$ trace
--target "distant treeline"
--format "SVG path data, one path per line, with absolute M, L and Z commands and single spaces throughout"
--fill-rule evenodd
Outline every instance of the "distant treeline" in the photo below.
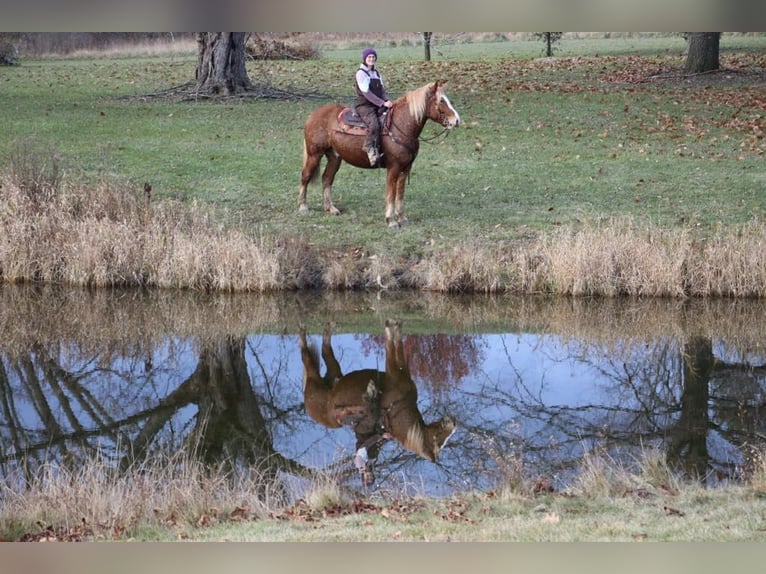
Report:
M 25 32 L 23 33 L 0 33 L 3 38 L 12 42 L 20 53 L 29 56 L 39 56 L 47 54 L 58 54 L 63 55 L 82 50 L 102 50 L 125 45 L 151 43 L 162 41 L 168 42 L 182 39 L 186 40 L 195 38 L 195 33 L 191 32 L 54 32 L 35 33 Z

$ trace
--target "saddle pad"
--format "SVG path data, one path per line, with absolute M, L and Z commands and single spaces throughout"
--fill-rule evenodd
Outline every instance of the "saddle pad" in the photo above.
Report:
M 344 124 L 350 127 L 356 127 L 367 128 L 361 117 L 354 108 L 347 107 L 342 109 L 338 117 L 338 121 L 340 124 Z
M 362 135 L 367 132 L 367 127 L 361 117 L 354 108 L 348 107 L 344 107 L 338 115 L 337 120 L 339 128 L 343 132 L 351 134 Z M 390 119 L 390 114 L 385 114 L 385 120 L 383 121 L 382 132 L 385 135 L 388 131 L 388 126 Z
M 337 120 L 340 131 L 351 134 L 358 135 L 364 135 L 367 131 L 366 126 L 360 116 L 356 112 L 354 108 L 346 107 L 340 111 Z

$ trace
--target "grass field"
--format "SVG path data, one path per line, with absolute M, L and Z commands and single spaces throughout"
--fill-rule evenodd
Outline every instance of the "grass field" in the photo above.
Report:
M 41 470 L 24 485 L 8 484 L 1 493 L 5 502 L 0 510 L 0 540 L 41 541 L 260 541 L 269 542 L 298 541 L 374 542 L 393 541 L 522 541 L 531 542 L 622 541 L 649 541 L 762 542 L 766 540 L 763 466 L 760 457 L 751 477 L 743 484 L 711 489 L 677 479 L 659 454 L 648 450 L 633 472 L 598 454 L 584 457 L 580 477 L 568 488 L 553 493 L 531 479 L 511 481 L 488 492 L 465 492 L 442 498 L 377 494 L 368 498 L 343 489 L 332 475 L 316 477 L 306 495 L 294 502 L 258 494 L 263 488 L 257 472 L 228 474 L 203 468 L 202 463 L 185 460 L 156 460 L 117 477 L 100 461 L 87 462 L 75 470 L 55 465 Z
M 350 78 L 363 40 L 321 44 L 321 60 L 252 62 L 248 70 L 253 81 L 297 93 L 315 92 L 316 97 L 304 99 L 253 99 L 222 102 L 179 103 L 151 95 L 194 78 L 194 53 L 156 56 L 48 58 L 0 70 L 0 113 L 4 119 L 0 151 L 7 164 L 19 161 L 19 151 L 37 147 L 54 156 L 68 178 L 117 178 L 137 192 L 149 181 L 155 197 L 213 206 L 217 223 L 263 237 L 296 237 L 325 253 L 362 253 L 391 262 L 388 276 L 400 275 L 416 263 L 433 258 L 441 268 L 459 263 L 448 253 L 457 246 L 500 260 L 502 251 L 523 242 L 564 231 L 615 225 L 615 220 L 629 221 L 630 229 L 671 230 L 703 239 L 738 232 L 766 216 L 764 155 L 766 40 L 764 35 L 723 35 L 720 73 L 690 77 L 681 76 L 683 41 L 679 36 L 566 37 L 562 40 L 554 58 L 539 58 L 543 43 L 523 38 L 496 42 L 470 40 L 456 36 L 436 40 L 433 62 L 422 62 L 422 48 L 411 39 L 379 37 L 379 66 L 394 97 L 432 80 L 442 80 L 465 126 L 422 146 L 404 197 L 410 224 L 397 233 L 386 228 L 383 221 L 385 173 L 343 166 L 336 180 L 334 197 L 344 215 L 334 218 L 321 212 L 321 189 L 315 184 L 309 188 L 310 215 L 301 218 L 296 211 L 303 121 L 311 110 L 325 101 L 351 102 Z M 427 124 L 423 137 L 438 133 L 437 125 Z

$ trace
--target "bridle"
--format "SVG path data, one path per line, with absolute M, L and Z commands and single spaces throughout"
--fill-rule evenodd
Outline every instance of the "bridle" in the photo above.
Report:
M 385 122 L 389 136 L 394 143 L 403 147 L 414 155 L 416 150 L 404 142 L 399 140 L 394 134 L 391 128 L 395 128 L 403 132 L 394 122 L 393 107 L 384 113 L 388 115 L 388 120 Z M 450 130 L 445 126 L 440 132 L 432 136 L 425 138 L 421 136 L 418 136 L 418 141 L 425 143 L 431 143 L 445 134 L 446 134 L 446 138 L 449 134 Z M 438 119 L 439 119 L 438 123 L 443 126 L 445 115 L 442 111 L 439 111 Z
M 426 143 L 429 143 L 435 140 L 445 134 L 449 135 L 449 130 L 444 124 L 445 114 L 439 109 L 438 118 L 438 123 L 443 126 L 442 131 L 428 138 L 419 137 L 419 140 Z

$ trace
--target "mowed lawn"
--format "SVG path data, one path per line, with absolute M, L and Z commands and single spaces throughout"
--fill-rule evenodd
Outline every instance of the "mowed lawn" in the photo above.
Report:
M 541 58 L 542 42 L 514 41 L 437 45 L 432 62 L 422 62 L 422 48 L 410 45 L 379 46 L 379 66 L 394 97 L 434 80 L 441 80 L 464 122 L 459 129 L 423 143 L 404 196 L 410 224 L 398 233 L 387 229 L 383 220 L 385 173 L 381 170 L 360 170 L 343 165 L 336 180 L 334 199 L 344 212 L 339 218 L 323 214 L 319 184 L 309 187 L 309 216 L 298 216 L 297 203 L 303 121 L 313 108 L 328 101 L 352 102 L 352 77 L 360 49 L 322 47 L 320 60 L 251 62 L 248 72 L 255 83 L 279 89 L 280 97 L 224 101 L 175 102 L 157 94 L 194 77 L 195 55 L 26 60 L 18 67 L 0 69 L 0 113 L 3 117 L 0 150 L 7 166 L 29 147 L 47 150 L 72 178 L 118 178 L 137 191 L 151 182 L 154 198 L 177 198 L 215 205 L 220 222 L 260 233 L 298 236 L 342 250 L 359 247 L 414 257 L 465 240 L 492 243 L 514 241 L 559 228 L 625 217 L 665 227 L 688 227 L 703 235 L 737 227 L 766 215 L 764 153 L 766 36 L 722 36 L 721 73 L 682 77 L 683 41 L 680 37 L 564 40 L 553 58 Z M 436 137 L 441 128 L 429 122 L 422 137 Z M 285 92 L 312 96 L 287 99 Z

